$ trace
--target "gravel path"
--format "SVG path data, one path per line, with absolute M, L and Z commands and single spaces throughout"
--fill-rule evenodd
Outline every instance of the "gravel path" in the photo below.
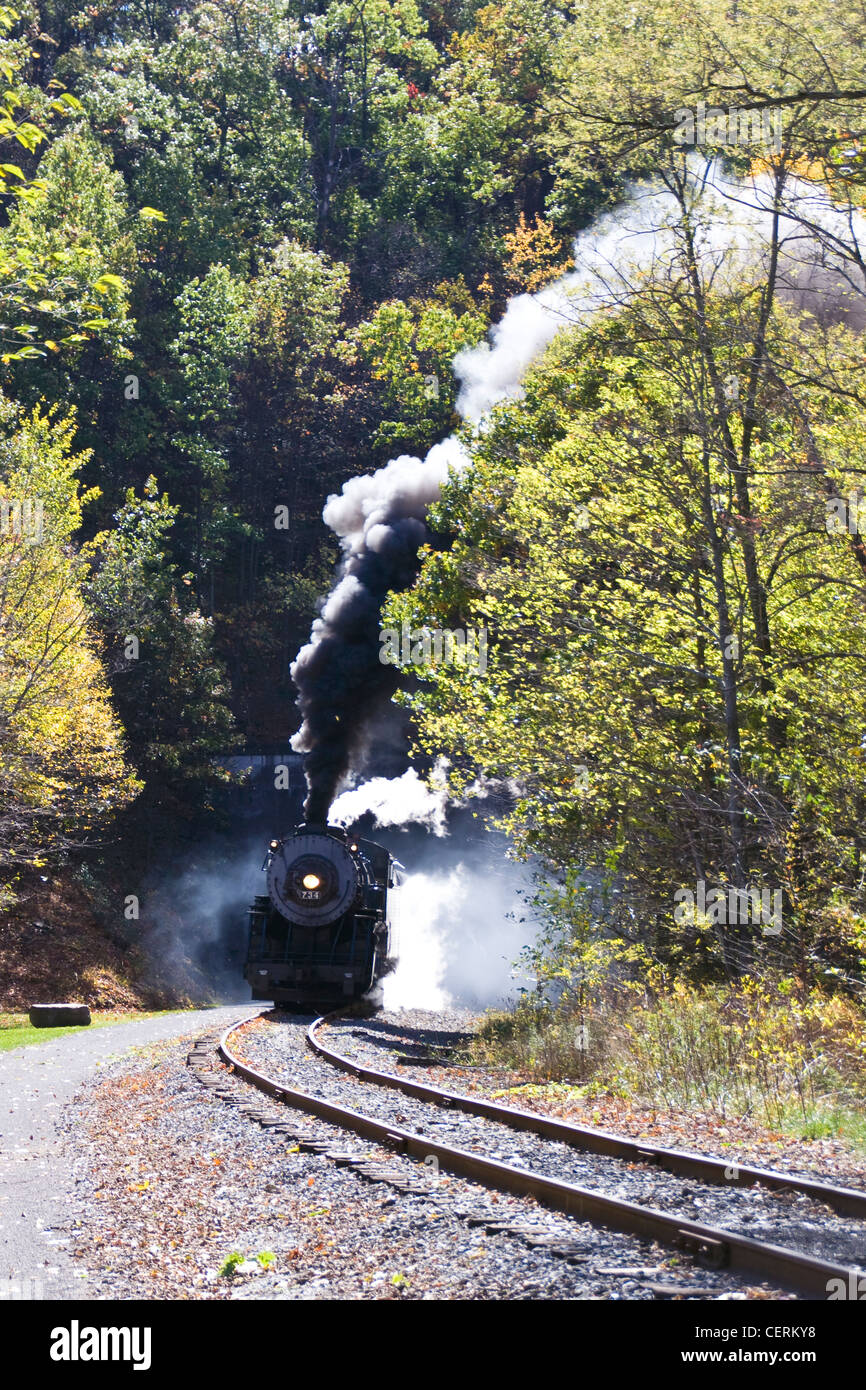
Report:
M 249 1015 L 251 1005 L 186 1012 L 80 1032 L 42 1044 L 30 1045 L 0 1054 L 0 1297 L 51 1298 L 79 1297 L 81 1292 L 74 1266 L 65 1251 L 64 1223 L 73 1185 L 73 1176 L 68 1159 L 62 1155 L 61 1112 L 80 1085 L 107 1061 L 143 1044 L 196 1032 L 216 1021 L 223 1025 Z
M 114 1066 L 86 1086 L 68 1114 L 69 1139 L 77 1156 L 77 1190 L 68 1212 L 73 1251 L 91 1299 L 157 1298 L 313 1300 L 328 1299 L 647 1299 L 680 1289 L 702 1298 L 781 1297 L 765 1285 L 747 1291 L 742 1280 L 723 1272 L 706 1272 L 651 1242 L 605 1231 L 457 1178 L 425 1173 L 422 1166 L 266 1098 L 218 1064 L 212 1041 L 187 1057 L 187 1047 L 171 1046 Z M 301 1036 L 302 1027 L 296 1019 L 290 1029 L 269 1030 Z M 365 1159 L 363 1170 L 346 1166 L 349 1160 Z M 234 1255 L 235 1274 L 220 1273 Z
M 477 1117 L 445 1110 L 434 1104 L 361 1082 L 312 1054 L 305 1044 L 305 1032 L 311 1020 L 273 1012 L 235 1032 L 233 1048 L 244 1060 L 271 1077 L 383 1120 L 487 1156 L 704 1224 L 715 1225 L 774 1244 L 791 1247 L 844 1265 L 866 1267 L 866 1223 L 841 1217 L 804 1194 L 753 1187 L 720 1187 L 681 1178 L 649 1166 L 586 1152 Z M 384 1014 L 370 1021 L 344 1020 L 328 1029 L 327 1038 L 335 1050 L 381 1066 L 382 1038 L 392 1037 L 396 1021 Z M 447 1045 L 468 1028 L 472 1016 L 448 1012 L 425 1016 L 428 1049 L 431 1043 L 430 1033 L 435 1032 L 438 1046 Z M 411 1052 L 404 1039 L 413 1032 L 402 1018 L 400 1022 L 401 1051 Z M 379 1056 L 369 1058 L 372 1047 L 378 1046 Z

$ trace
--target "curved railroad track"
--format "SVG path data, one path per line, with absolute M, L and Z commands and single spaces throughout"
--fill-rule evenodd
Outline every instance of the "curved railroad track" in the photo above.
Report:
M 334 1066 L 370 1083 L 397 1090 L 407 1095 L 451 1108 L 595 1153 L 656 1165 L 672 1173 L 730 1187 L 760 1185 L 774 1189 L 800 1192 L 830 1207 L 840 1215 L 866 1220 L 866 1191 L 840 1187 L 778 1171 L 736 1164 L 684 1151 L 654 1146 L 606 1131 L 577 1125 L 405 1079 L 394 1074 L 365 1067 L 327 1047 L 318 1036 L 319 1028 L 341 1015 L 337 1013 L 319 1017 L 307 1031 L 308 1044 L 313 1051 Z
M 233 1024 L 220 1038 L 217 1049 L 220 1059 L 238 1076 L 277 1101 L 426 1165 L 418 1171 L 428 1176 L 431 1166 L 497 1190 L 535 1199 L 538 1203 L 582 1220 L 687 1251 L 704 1267 L 759 1277 L 810 1298 L 827 1298 L 830 1280 L 843 1280 L 846 1287 L 859 1278 L 857 1270 L 797 1250 L 759 1240 L 722 1227 L 704 1224 L 456 1146 L 286 1084 L 253 1068 L 240 1058 L 231 1045 L 232 1035 L 252 1018 Z M 847 1217 L 866 1219 L 866 1193 L 778 1172 L 738 1165 L 675 1150 L 648 1146 L 622 1136 L 575 1125 L 452 1092 L 363 1066 L 328 1047 L 318 1034 L 339 1013 L 317 1018 L 307 1031 L 307 1045 L 325 1062 L 372 1086 L 392 1089 L 447 1110 L 457 1110 L 536 1136 L 635 1164 L 643 1164 L 704 1182 L 734 1186 L 758 1185 L 800 1193 Z M 373 1168 L 361 1158 L 335 1151 L 333 1142 L 312 1142 L 300 1146 L 356 1166 L 363 1176 L 389 1181 L 388 1169 Z M 287 1131 L 291 1127 L 249 1105 L 242 1107 L 261 1123 Z M 204 1067 L 204 1052 L 192 1050 L 190 1065 Z M 220 1081 L 211 1076 L 207 1083 L 220 1095 Z

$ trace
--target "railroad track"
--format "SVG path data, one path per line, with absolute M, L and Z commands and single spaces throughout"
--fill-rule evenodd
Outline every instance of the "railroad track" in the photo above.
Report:
M 576 1125 L 514 1108 L 452 1092 L 363 1066 L 324 1045 L 318 1035 L 320 1029 L 340 1014 L 319 1017 L 308 1029 L 307 1040 L 311 1049 L 329 1063 L 363 1081 L 397 1090 L 407 1095 L 454 1109 L 591 1152 L 654 1165 L 678 1175 L 727 1186 L 747 1186 L 760 1185 L 773 1189 L 800 1192 L 830 1207 L 841 1215 L 866 1220 L 866 1191 L 844 1188 L 771 1170 L 742 1165 L 674 1149 L 654 1146 L 605 1131 Z
M 279 1082 L 247 1065 L 231 1048 L 231 1035 L 249 1019 L 232 1025 L 219 1040 L 218 1055 L 240 1077 L 279 1102 L 361 1136 L 393 1152 L 447 1172 L 497 1190 L 528 1198 L 578 1219 L 685 1250 L 707 1268 L 760 1277 L 813 1298 L 827 1298 L 829 1280 L 841 1279 L 846 1287 L 859 1276 L 848 1267 L 718 1227 L 707 1225 L 447 1144 Z M 411 1081 L 362 1066 L 327 1047 L 317 1034 L 335 1014 L 316 1019 L 307 1032 L 308 1046 L 324 1060 L 368 1084 L 388 1087 L 447 1109 L 460 1109 L 479 1117 L 605 1155 L 667 1168 L 672 1172 L 710 1182 L 743 1185 L 761 1184 L 803 1193 L 847 1216 L 866 1217 L 866 1194 L 782 1173 L 737 1165 L 736 1176 L 724 1176 L 733 1169 L 721 1161 L 679 1151 L 645 1146 L 617 1135 L 573 1125 Z M 306 1146 L 327 1154 L 335 1145 L 321 1143 Z M 331 1152 L 336 1161 L 347 1156 Z

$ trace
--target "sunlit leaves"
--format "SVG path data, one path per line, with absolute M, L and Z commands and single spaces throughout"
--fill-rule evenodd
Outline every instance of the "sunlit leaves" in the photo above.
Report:
M 93 191 L 85 198 L 71 197 L 65 209 L 58 206 L 64 195 L 60 187 L 74 169 L 74 152 L 82 147 L 80 138 L 62 138 L 44 152 L 39 168 L 41 177 L 28 180 L 18 164 L 0 163 L 0 199 L 5 193 L 10 199 L 7 225 L 0 230 L 0 313 L 6 305 L 43 316 L 42 323 L 25 323 L 0 329 L 0 361 L 6 364 L 27 361 L 90 341 L 90 334 L 121 331 L 126 285 L 122 277 L 106 270 L 104 255 L 116 255 L 116 244 L 102 252 L 93 244 L 100 217 L 86 215 L 96 212 L 101 169 L 99 160 L 92 157 L 87 165 Z M 16 123 L 7 105 L 5 131 L 33 150 L 43 142 L 46 136 L 28 121 Z M 67 92 L 50 105 L 55 112 L 80 112 L 80 103 Z M 93 294 L 112 299 L 112 315 L 94 315 Z
M 454 543 L 446 550 L 426 549 L 419 584 L 389 604 L 387 624 L 487 624 L 493 644 L 485 680 L 446 665 L 416 670 L 421 684 L 406 700 L 415 711 L 424 751 L 450 756 L 452 786 L 463 792 L 479 770 L 521 791 L 508 823 L 519 844 L 564 869 L 576 861 L 613 895 L 609 911 L 623 925 L 671 920 L 672 890 L 695 876 L 725 882 L 731 873 L 730 793 L 742 807 L 752 872 L 786 888 L 791 916 L 786 930 L 811 936 L 816 920 L 829 921 L 827 881 L 844 879 L 855 896 L 857 827 L 866 781 L 857 746 L 866 715 L 862 622 L 863 581 L 850 546 L 827 536 L 822 475 L 793 465 L 803 449 L 798 412 L 773 397 L 773 415 L 752 456 L 752 518 L 737 515 L 710 401 L 696 407 L 694 349 L 671 347 L 686 330 L 667 300 L 662 332 L 650 293 L 634 292 L 629 320 L 560 339 L 526 383 L 525 401 L 501 406 L 473 446 L 474 468 L 451 483 L 430 521 Z M 809 412 L 823 452 L 857 474 L 864 464 L 857 409 L 837 387 L 863 388 L 863 367 L 844 332 L 831 343 L 780 313 L 771 330 L 780 369 L 795 375 L 819 350 L 828 353 L 824 379 L 810 389 Z M 757 649 L 750 617 L 744 546 L 750 537 L 766 580 L 771 659 Z M 733 616 L 733 692 L 739 723 L 733 758 L 719 613 L 722 599 Z M 713 300 L 713 332 L 723 332 L 731 305 Z M 718 547 L 720 568 L 709 563 L 712 546 Z
M 72 422 L 37 410 L 18 424 L 4 401 L 4 423 L 9 431 L 0 466 L 0 494 L 5 499 L 29 499 L 31 524 L 16 530 L 7 523 L 0 537 L 0 801 L 0 864 L 20 863 L 40 853 L 54 855 L 73 844 L 85 843 L 110 813 L 127 803 L 140 787 L 124 763 L 122 739 L 81 592 L 83 568 L 69 541 L 80 523 L 82 506 L 92 495 L 81 493 L 76 475 L 84 459 L 71 453 Z M 38 533 L 31 522 L 37 501 L 42 522 Z
M 453 427 L 456 390 L 451 364 L 458 351 L 481 340 L 487 325 L 485 318 L 475 307 L 464 285 L 441 284 L 434 297 L 407 304 L 399 300 L 383 302 L 369 321 L 359 325 L 358 340 L 375 379 L 383 383 L 387 415 L 374 441 L 394 453 L 406 448 L 423 452 Z

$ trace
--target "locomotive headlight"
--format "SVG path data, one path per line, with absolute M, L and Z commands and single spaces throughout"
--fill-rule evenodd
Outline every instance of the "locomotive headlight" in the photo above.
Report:
M 270 841 L 269 847 L 272 851 L 276 851 L 279 847 L 280 842 L 275 839 Z
M 320 877 L 314 874 L 310 873 L 305 875 L 302 880 L 304 888 L 311 890 L 317 889 L 321 883 Z

